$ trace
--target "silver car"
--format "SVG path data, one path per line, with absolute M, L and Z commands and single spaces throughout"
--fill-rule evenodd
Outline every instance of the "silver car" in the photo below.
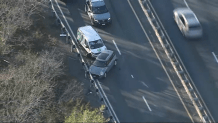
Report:
M 111 21 L 111 16 L 105 4 L 104 0 L 86 0 L 85 6 L 85 10 L 87 13 L 91 20 L 91 24 L 95 26 L 100 25 L 106 25 L 111 24 L 112 20 Z
M 174 15 L 175 22 L 176 22 L 180 30 L 185 37 L 190 38 L 198 38 L 202 37 L 202 29 L 201 25 L 196 16 L 192 10 L 188 8 L 178 8 L 173 11 Z
M 113 51 L 109 50 L 105 50 L 103 51 L 98 55 L 96 59 L 91 66 L 90 65 L 89 71 L 95 79 L 96 78 L 105 78 L 107 76 L 107 72 L 109 72 L 112 67 L 117 65 L 117 59 L 116 55 Z

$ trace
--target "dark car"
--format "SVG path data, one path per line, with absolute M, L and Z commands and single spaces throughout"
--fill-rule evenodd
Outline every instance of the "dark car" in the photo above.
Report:
M 98 55 L 96 59 L 91 66 L 90 65 L 89 71 L 95 79 L 96 78 L 105 78 L 107 76 L 107 72 L 109 72 L 112 67 L 117 65 L 117 59 L 116 55 L 113 51 L 109 50 L 105 50 L 103 51 Z
M 112 20 L 111 21 L 111 16 L 105 4 L 104 0 L 86 0 L 85 6 L 85 10 L 88 15 L 89 16 L 91 20 L 91 24 L 96 26 L 97 25 L 104 25 L 111 24 Z

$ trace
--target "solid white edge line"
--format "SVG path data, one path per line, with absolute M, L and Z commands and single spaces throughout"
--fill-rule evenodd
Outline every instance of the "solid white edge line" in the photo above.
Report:
M 218 60 L 214 52 L 212 52 L 213 55 L 217 63 L 218 63 Z
M 65 16 L 62 11 L 57 1 L 58 0 L 55 0 L 56 3 L 64 19 L 67 24 L 68 28 L 70 29 L 71 33 L 73 36 L 74 40 L 76 40 L 76 38 L 70 26 L 69 25 L 68 21 L 67 21 Z
M 117 119 L 118 123 L 120 123 L 119 119 L 117 118 L 119 117 L 117 117 L 115 112 L 108 99 L 99 81 L 97 80 L 99 79 L 96 80 L 103 93 L 103 94 L 105 97 L 108 103 L 111 108 L 111 109 L 114 114 L 116 119 Z
M 146 104 L 149 110 L 152 111 L 149 105 L 143 95 L 142 97 Z
M 193 119 L 190 114 L 188 110 L 187 109 L 187 108 L 178 92 L 178 91 L 175 86 L 173 82 L 166 69 L 164 65 L 163 64 L 163 63 L 155 49 L 152 43 L 151 42 L 150 37 L 149 39 L 148 35 L 144 29 L 141 23 L 141 22 L 136 14 L 134 10 L 133 11 L 142 28 L 146 36 L 149 41 L 149 42 L 151 45 L 159 61 L 161 65 L 168 77 L 173 87 L 177 94 L 185 109 L 192 122 L 194 122 Z M 141 7 L 143 11 L 145 11 L 141 2 L 139 1 L 141 0 L 138 0 Z M 132 9 L 133 9 L 131 3 L 130 4 L 129 0 L 128 1 L 129 3 Z
M 150 88 L 143 82 L 141 82 L 142 84 L 148 88 Z
M 120 56 L 121 54 L 121 53 L 119 49 L 114 40 L 112 40 L 119 54 Z
M 69 25 L 68 20 L 67 22 L 66 18 L 63 13 L 58 3 L 57 4 L 57 0 L 55 0 L 56 3 L 61 13 L 64 18 L 65 22 L 66 22 L 69 29 L 70 29 L 71 33 L 73 36 L 75 40 L 76 40 L 75 36 L 70 26 Z M 117 119 L 118 123 L 120 123 L 119 120 L 116 115 L 113 109 L 113 108 L 110 103 L 107 97 L 104 92 L 104 91 L 101 86 L 98 80 L 97 79 L 98 84 L 102 90 L 103 94 L 108 102 L 109 105 L 112 110 L 113 114 L 114 114 L 116 119 Z
M 189 8 L 188 4 L 187 4 L 186 0 L 184 0 L 185 5 L 186 3 L 187 8 Z

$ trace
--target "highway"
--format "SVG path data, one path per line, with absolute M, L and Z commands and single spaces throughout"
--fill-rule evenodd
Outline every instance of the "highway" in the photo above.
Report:
M 181 91 L 177 92 L 183 94 L 181 99 L 175 90 L 172 82 L 175 84 L 180 84 L 179 80 L 172 68 L 167 57 L 163 52 L 163 50 L 160 46 L 156 37 L 146 17 L 142 11 L 138 1 L 134 0 L 125 1 L 113 0 L 105 0 L 107 6 L 112 16 L 112 25 L 104 27 L 98 27 L 96 28 L 103 39 L 107 48 L 117 52 L 118 59 L 118 65 L 111 70 L 106 79 L 100 81 L 105 92 L 120 122 L 193 122 L 191 121 L 200 122 L 196 114 L 191 105 L 183 104 L 181 100 L 188 102 L 188 99 L 184 92 Z M 60 18 L 65 25 L 69 25 L 63 20 L 66 19 L 75 36 L 78 28 L 79 27 L 91 24 L 87 15 L 84 11 L 84 1 L 80 0 L 68 1 L 66 4 L 58 1 L 59 5 L 65 16 L 63 17 L 56 3 L 55 8 Z M 117 48 L 119 48 L 120 54 L 118 52 Z M 114 42 L 116 43 L 117 47 L 115 47 Z
M 200 0 L 196 1 L 190 0 L 186 0 L 184 3 L 184 0 L 151 0 L 152 4 L 164 27 L 175 47 L 186 67 L 200 93 L 206 104 L 211 113 L 216 121 L 218 121 L 218 112 L 217 108 L 218 100 L 218 75 L 217 77 L 218 69 L 218 64 L 215 59 L 212 53 L 213 51 L 217 56 L 218 50 L 218 43 L 217 41 L 218 37 L 217 33 L 218 29 L 218 18 L 217 13 L 218 1 L 214 0 Z M 189 40 L 183 37 L 176 24 L 173 19 L 173 10 L 179 7 L 188 7 L 192 9 L 195 13 L 199 20 L 202 25 L 204 33 L 202 39 L 198 40 Z

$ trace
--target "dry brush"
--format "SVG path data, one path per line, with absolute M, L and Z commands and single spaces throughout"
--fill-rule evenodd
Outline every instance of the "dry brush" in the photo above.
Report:
M 56 85 L 58 81 L 56 80 L 62 81 L 58 78 L 64 74 L 63 71 L 62 53 L 52 50 L 51 52 L 45 51 L 40 54 L 36 55 L 30 53 L 26 53 L 17 55 L 14 64 L 10 65 L 8 70 L 3 71 L 0 75 L 0 116 L 1 122 L 26 122 L 39 121 L 43 118 L 42 113 L 47 111 L 45 110 L 51 110 L 47 107 L 56 107 L 55 111 L 53 111 L 53 114 L 56 114 L 56 118 L 58 113 L 62 111 L 60 107 L 56 108 L 58 103 L 55 103 L 54 100 L 55 94 L 53 89 Z M 81 95 L 82 90 L 79 84 L 72 82 L 66 90 L 60 96 L 57 102 L 61 103 L 63 99 L 64 100 L 76 98 Z M 46 115 L 50 117 L 50 115 Z

